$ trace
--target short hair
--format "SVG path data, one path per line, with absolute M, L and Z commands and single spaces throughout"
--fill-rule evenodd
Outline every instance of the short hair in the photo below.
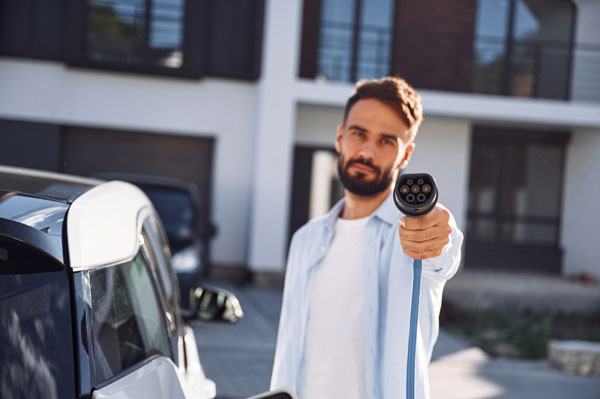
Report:
M 343 123 L 345 124 L 349 113 L 353 105 L 360 100 L 365 99 L 376 99 L 393 108 L 396 112 L 407 125 L 410 131 L 409 142 L 413 140 L 423 119 L 423 113 L 420 94 L 401 77 L 385 77 L 385 78 L 369 80 L 362 80 L 357 83 L 355 87 L 355 92 L 347 101 L 344 113 Z

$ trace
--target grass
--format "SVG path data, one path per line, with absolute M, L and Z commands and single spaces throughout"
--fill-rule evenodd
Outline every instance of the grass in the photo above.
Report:
M 580 340 L 600 342 L 600 311 L 594 314 L 582 315 L 548 314 L 537 314 L 527 311 L 516 314 L 510 314 L 497 311 L 485 311 L 469 312 L 459 309 L 451 303 L 444 302 L 440 316 L 440 325 L 455 334 L 464 338 L 493 356 L 533 359 L 545 358 L 548 342 L 553 339 L 562 340 Z

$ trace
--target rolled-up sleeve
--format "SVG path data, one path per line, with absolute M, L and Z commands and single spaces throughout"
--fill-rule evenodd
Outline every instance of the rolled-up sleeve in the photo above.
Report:
M 452 214 L 449 222 L 452 229 L 452 231 L 449 237 L 449 242 L 443 249 L 441 254 L 437 257 L 426 259 L 422 261 L 422 277 L 436 281 L 446 281 L 455 275 L 459 267 L 461 259 L 461 249 L 464 237 L 457 225 L 453 215 Z

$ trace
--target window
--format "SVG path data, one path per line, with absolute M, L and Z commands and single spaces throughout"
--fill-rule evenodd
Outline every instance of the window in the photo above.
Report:
M 557 250 L 559 245 L 559 237 L 564 149 L 568 137 L 567 133 L 550 133 L 478 127 L 474 130 L 471 158 L 471 171 L 469 185 L 468 220 L 467 232 L 468 246 L 485 248 L 489 245 L 515 252 L 529 248 L 534 252 L 546 249 Z
M 65 33 L 65 59 L 68 65 L 120 71 L 190 77 L 202 77 L 202 65 L 204 54 L 205 21 L 206 15 L 205 2 L 178 0 L 64 0 L 66 20 Z
M 567 0 L 478 0 L 475 29 L 473 91 L 482 93 L 557 99 L 567 99 L 569 91 L 569 80 L 572 49 L 574 16 L 575 10 L 572 2 Z
M 374 78 L 388 75 L 390 70 L 393 6 L 394 0 L 322 0 L 321 7 L 321 19 L 318 52 L 318 75 L 329 80 L 352 82 L 364 78 Z
M 2 397 L 27 398 L 39 397 L 52 398 L 74 397 L 74 386 L 73 345 L 70 314 L 68 278 L 64 272 L 45 273 L 20 275 L 0 275 L 0 344 L 2 349 L 0 353 L 0 378 L 2 382 Z
M 225 1 L 178 0 L 0 0 L 0 55 L 37 58 L 64 61 L 71 66 L 139 73 L 198 78 L 205 75 L 251 80 L 255 80 L 260 76 L 263 34 L 264 0 Z
M 48 270 L 60 270 L 50 259 L 20 245 L 12 243 L 0 236 L 0 389 L 2 398 L 43 398 L 54 399 L 75 397 L 75 374 L 73 348 L 74 344 L 71 317 L 70 287 L 67 274 L 63 271 L 46 271 Z
M 104 268 L 84 273 L 89 273 L 93 320 L 94 361 L 96 373 L 96 383 L 101 382 L 147 358 L 155 354 L 170 356 L 169 342 L 167 336 L 167 331 L 145 259 L 140 252 L 133 261 L 116 266 Z
M 150 259 L 150 263 L 155 280 L 158 282 L 158 287 L 164 301 L 166 313 L 166 317 L 169 323 L 169 328 L 171 332 L 177 331 L 180 320 L 179 309 L 177 305 L 179 303 L 178 290 L 175 281 L 175 277 L 169 262 L 170 257 L 169 248 L 165 238 L 162 235 L 161 230 L 154 218 L 149 218 L 144 222 L 142 234 Z
M 116 64 L 137 65 L 147 65 L 177 69 L 182 68 L 183 62 L 184 0 L 88 0 L 86 42 L 87 56 L 91 60 Z

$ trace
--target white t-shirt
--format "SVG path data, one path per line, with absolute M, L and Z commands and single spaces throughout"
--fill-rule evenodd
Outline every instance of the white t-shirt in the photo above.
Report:
M 369 217 L 351 220 L 338 218 L 335 227 L 335 233 L 328 253 L 314 270 L 310 290 L 310 304 L 306 340 L 305 367 L 302 374 L 300 395 L 302 399 L 365 399 L 365 353 L 363 277 L 362 263 L 364 244 L 364 231 Z

